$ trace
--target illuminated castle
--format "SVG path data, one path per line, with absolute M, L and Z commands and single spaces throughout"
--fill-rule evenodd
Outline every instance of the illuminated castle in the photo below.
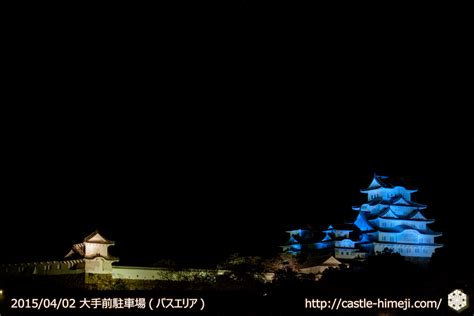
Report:
M 426 218 L 422 212 L 427 206 L 411 201 L 411 194 L 416 192 L 416 189 L 408 189 L 400 185 L 396 185 L 385 176 L 374 175 L 373 179 L 368 188 L 362 189 L 361 193 L 367 194 L 368 198 L 366 203 L 352 208 L 359 213 L 355 221 L 348 225 L 335 226 L 330 225 L 327 230 L 324 230 L 325 236 L 321 241 L 314 240 L 315 232 L 310 229 L 304 229 L 288 231 L 290 238 L 282 248 L 285 253 L 300 254 L 309 251 L 329 252 L 334 254 L 336 258 L 347 259 L 363 259 L 374 252 L 379 253 L 387 249 L 400 254 L 405 257 L 429 259 L 437 248 L 443 245 L 435 243 L 435 237 L 441 236 L 441 233 L 434 232 L 427 226 L 435 220 Z

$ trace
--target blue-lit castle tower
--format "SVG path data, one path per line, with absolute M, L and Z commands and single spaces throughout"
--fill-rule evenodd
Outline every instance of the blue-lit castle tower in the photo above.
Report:
M 353 223 L 338 225 L 330 225 L 327 229 L 322 231 L 325 235 L 321 240 L 313 240 L 317 233 L 307 228 L 288 231 L 290 237 L 287 243 L 281 247 L 283 251 L 293 254 L 311 253 L 332 253 L 336 258 L 345 259 L 365 259 L 368 255 L 381 252 L 387 249 L 409 258 L 422 259 L 429 259 L 437 248 L 443 245 L 435 243 L 435 238 L 442 235 L 427 227 L 435 220 L 426 218 L 423 212 L 426 206 L 412 201 L 411 196 L 417 189 L 409 189 L 392 181 L 387 177 L 375 174 L 368 188 L 362 189 L 361 193 L 367 194 L 367 202 L 359 206 L 354 206 L 353 209 L 358 213 L 356 219 Z
M 435 243 L 435 237 L 441 236 L 441 233 L 434 232 L 427 226 L 435 220 L 426 218 L 422 212 L 427 206 L 412 201 L 411 195 L 418 191 L 415 189 L 408 189 L 400 185 L 393 184 L 388 178 L 384 176 L 374 175 L 373 179 L 368 188 L 361 190 L 361 193 L 367 194 L 367 203 L 352 208 L 358 212 L 357 218 L 354 224 L 361 232 L 361 238 L 369 242 L 362 245 L 360 247 L 369 252 L 381 252 L 385 249 L 389 249 L 406 257 L 419 257 L 430 258 L 436 249 L 443 245 Z
M 310 226 L 306 225 L 306 226 L 286 231 L 290 235 L 289 240 L 284 244 L 286 245 L 281 246 L 283 252 L 289 253 L 295 255 L 310 252 L 314 249 L 314 245 L 315 230 Z

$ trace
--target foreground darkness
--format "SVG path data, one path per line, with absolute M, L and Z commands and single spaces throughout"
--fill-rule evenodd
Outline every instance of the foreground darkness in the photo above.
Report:
M 21 279 L 2 280 L 1 286 L 7 294 L 2 302 L 9 302 L 9 298 L 32 298 L 43 297 L 52 298 L 65 297 L 75 300 L 77 305 L 83 298 L 120 298 L 139 297 L 148 300 L 166 297 L 187 298 L 204 298 L 206 305 L 203 314 L 218 315 L 283 315 L 288 313 L 309 315 L 315 313 L 326 315 L 379 315 L 380 311 L 393 315 L 452 315 L 446 303 L 446 296 L 453 289 L 461 289 L 472 297 L 474 282 L 474 275 L 467 269 L 469 264 L 459 263 L 455 269 L 446 269 L 437 258 L 429 266 L 421 268 L 406 262 L 398 255 L 370 257 L 366 263 L 353 264 L 350 268 L 325 272 L 322 280 L 318 282 L 295 278 L 292 273 L 280 273 L 272 284 L 265 284 L 256 281 L 249 275 L 245 276 L 241 274 L 238 282 L 220 276 L 215 283 L 191 283 L 157 282 L 156 288 L 145 291 L 125 291 L 118 289 L 114 291 L 80 290 L 80 279 L 74 286 L 74 279 L 69 278 L 65 281 L 64 277 L 41 277 Z M 346 300 L 355 300 L 364 299 L 376 301 L 380 299 L 401 300 L 444 300 L 439 310 L 430 309 L 424 310 L 398 310 L 393 308 L 341 310 L 335 311 L 316 309 L 305 309 L 305 299 L 332 300 L 339 297 Z M 130 312 L 126 310 L 105 310 L 100 308 L 83 310 L 61 309 L 61 313 L 82 315 L 91 313 L 120 314 Z M 0 308 L 13 314 L 36 313 L 51 314 L 53 310 L 41 311 L 9 308 L 8 304 L 0 304 Z M 146 308 L 140 310 L 134 309 L 130 310 L 142 313 L 157 313 Z M 160 309 L 160 313 L 179 313 L 179 311 Z M 469 315 L 468 309 L 460 315 Z

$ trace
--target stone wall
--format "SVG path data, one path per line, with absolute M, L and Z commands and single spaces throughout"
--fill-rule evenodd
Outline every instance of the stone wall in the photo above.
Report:
M 132 267 L 122 266 L 114 266 L 112 270 L 112 278 L 115 279 L 138 280 L 148 280 L 155 281 L 153 280 L 166 281 L 194 281 L 204 279 L 215 279 L 218 275 L 222 275 L 227 271 L 223 270 L 203 269 L 189 269 L 177 270 L 165 268 Z

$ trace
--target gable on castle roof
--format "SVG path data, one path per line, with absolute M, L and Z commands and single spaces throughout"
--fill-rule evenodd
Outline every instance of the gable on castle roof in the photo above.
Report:
M 375 190 L 382 188 L 392 189 L 398 187 L 400 187 L 407 191 L 412 193 L 417 191 L 417 189 L 407 188 L 405 182 L 407 182 L 406 179 L 399 179 L 386 176 L 384 176 L 378 175 L 374 173 L 373 179 L 368 187 L 364 189 L 360 189 L 361 193 L 368 193 L 368 191 Z
M 114 242 L 106 239 L 96 230 L 91 234 L 86 237 L 85 236 L 84 242 L 95 243 L 110 244 L 114 244 Z
M 416 220 L 428 220 L 427 218 L 422 215 L 420 211 L 416 211 L 415 210 L 414 215 L 411 216 L 411 219 Z
M 393 212 L 393 210 L 389 207 L 388 207 L 378 215 L 383 218 L 391 218 L 395 219 L 399 218 L 399 216 Z

